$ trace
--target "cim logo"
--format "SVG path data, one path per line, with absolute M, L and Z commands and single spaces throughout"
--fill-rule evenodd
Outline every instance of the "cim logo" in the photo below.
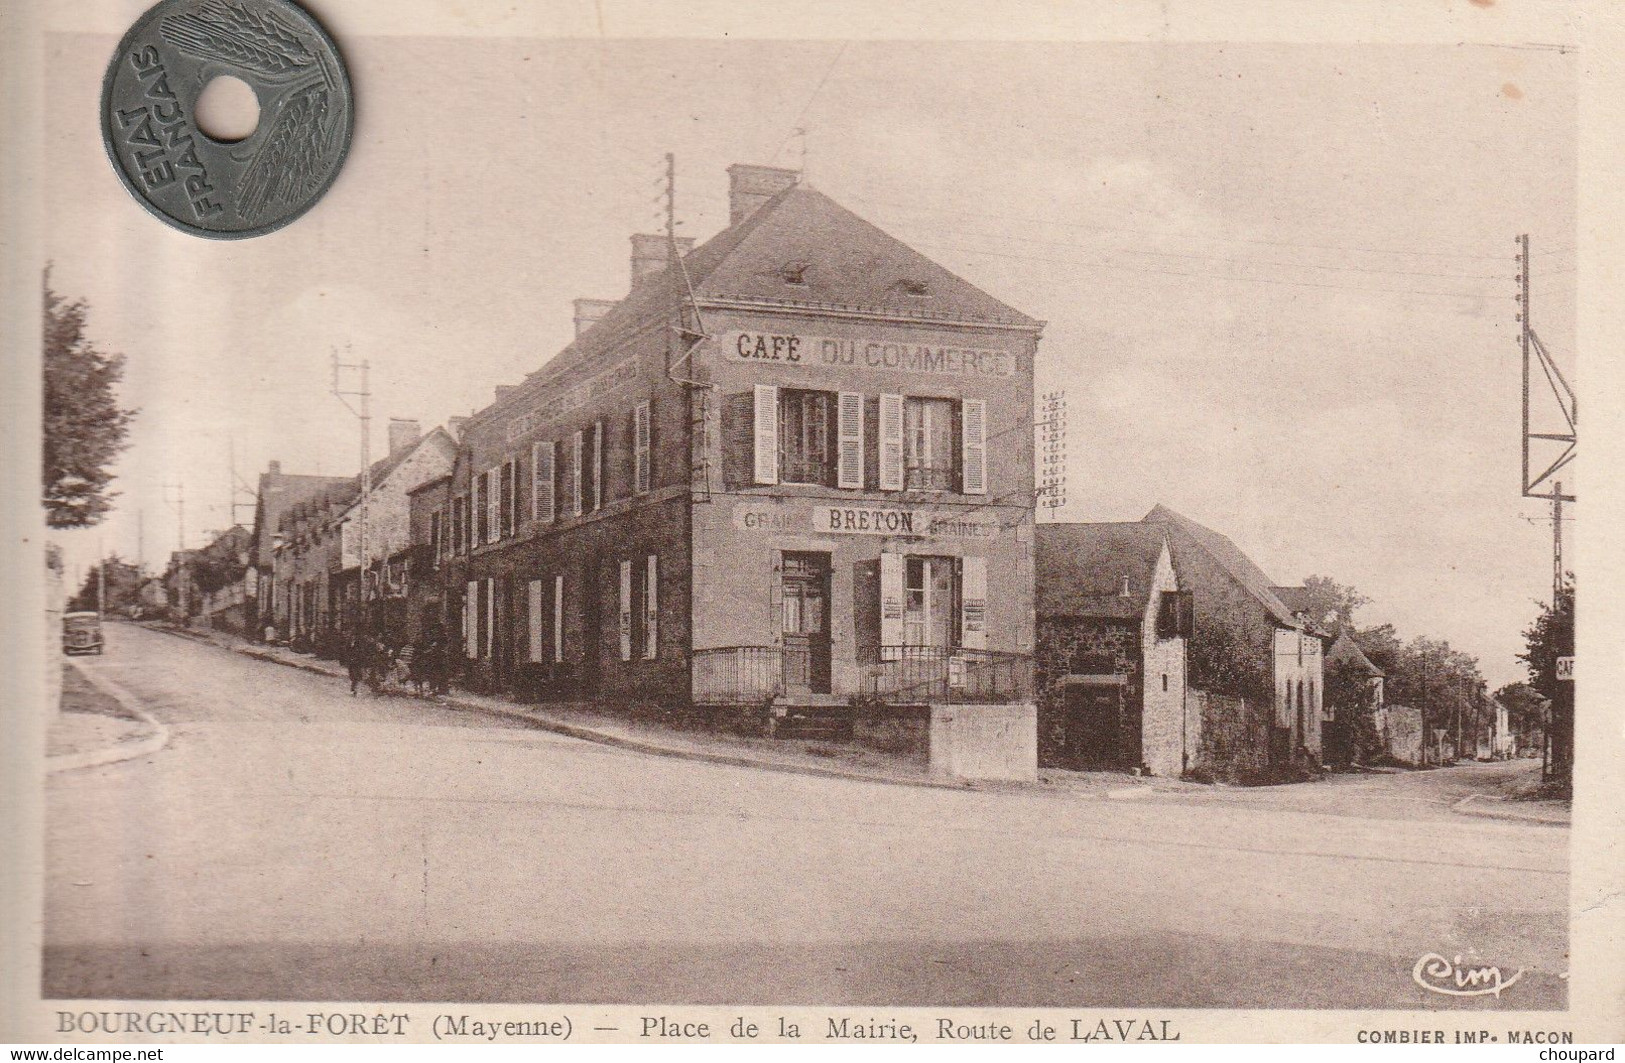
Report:
M 1438 994 L 1462 997 L 1492 995 L 1499 997 L 1503 990 L 1509 988 L 1519 980 L 1524 972 L 1520 969 L 1507 978 L 1496 965 L 1466 965 L 1458 954 L 1453 960 L 1435 953 L 1428 953 L 1419 959 L 1412 970 L 1413 980 L 1422 988 Z

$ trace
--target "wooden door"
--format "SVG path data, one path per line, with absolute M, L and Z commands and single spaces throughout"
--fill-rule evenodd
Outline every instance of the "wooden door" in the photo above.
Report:
M 1121 766 L 1121 746 L 1122 687 L 1114 684 L 1068 686 L 1066 693 L 1066 755 L 1072 766 L 1078 769 L 1111 768 Z
M 830 692 L 831 650 L 829 613 L 830 577 L 829 554 L 784 554 L 782 565 L 782 605 L 781 638 L 783 649 L 784 680 L 787 693 L 826 693 Z

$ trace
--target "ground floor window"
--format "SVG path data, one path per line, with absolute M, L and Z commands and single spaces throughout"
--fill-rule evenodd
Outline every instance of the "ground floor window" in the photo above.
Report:
M 958 611 L 958 568 L 955 559 L 947 557 L 910 557 L 906 559 L 903 629 L 903 646 L 950 647 L 957 644 L 956 622 Z

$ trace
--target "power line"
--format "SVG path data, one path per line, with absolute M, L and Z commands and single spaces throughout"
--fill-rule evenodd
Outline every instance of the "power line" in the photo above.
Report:
M 805 132 L 802 126 L 803 120 L 836 67 L 850 44 L 850 40 L 844 41 L 826 70 L 791 124 L 791 131 L 784 139 L 774 153 L 769 163 L 771 165 L 776 162 L 783 150 L 800 130 L 805 137 Z
M 1057 226 L 1162 238 L 1189 239 L 1320 250 L 1443 258 L 1461 258 L 1485 261 L 1504 262 L 1506 256 L 1471 252 L 1450 252 L 1314 243 L 1183 233 L 1166 230 L 1140 229 L 1068 221 L 1054 217 L 1038 217 L 963 210 L 954 208 L 922 206 L 918 203 L 882 199 L 844 192 L 851 198 L 867 204 L 903 207 L 929 214 L 950 214 L 1004 221 L 1020 221 L 1047 226 Z
M 1231 274 L 1142 268 L 1105 263 L 1091 263 L 1070 259 L 1018 254 L 918 241 L 915 246 L 974 255 L 1071 266 L 1088 269 L 1101 269 L 1169 276 L 1272 285 L 1374 293 L 1403 294 L 1469 299 L 1485 299 L 1494 297 L 1490 292 L 1459 292 L 1396 288 L 1382 288 L 1319 282 L 1247 277 Z
M 1478 274 L 1396 269 L 1271 260 L 1261 260 L 1195 253 L 1168 252 L 1128 248 L 1104 248 L 1064 241 L 1058 241 L 1003 234 L 933 228 L 938 232 L 950 235 L 1007 240 L 1092 251 L 1197 260 L 1207 260 L 1239 265 L 1276 267 L 1448 279 L 1510 281 L 1514 276 L 1507 274 Z M 924 227 L 929 223 L 903 222 L 903 228 Z

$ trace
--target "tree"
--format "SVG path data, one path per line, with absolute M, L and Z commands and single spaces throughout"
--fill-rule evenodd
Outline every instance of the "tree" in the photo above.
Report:
M 138 567 L 115 554 L 108 557 L 105 562 L 106 573 L 105 582 L 100 579 L 100 565 L 93 567 L 87 572 L 82 585 L 68 606 L 73 610 L 93 610 L 98 607 L 99 597 L 105 591 L 105 600 L 100 601 L 101 608 L 108 613 L 125 613 L 139 604 L 139 590 L 143 577 Z
M 1526 682 L 1519 681 L 1505 685 L 1495 692 L 1495 699 L 1506 707 L 1508 727 L 1513 737 L 1515 748 L 1520 752 L 1545 749 L 1546 717 L 1549 703 Z
M 1352 628 L 1354 613 L 1371 600 L 1350 586 L 1342 585 L 1330 577 L 1310 576 L 1304 580 L 1305 610 L 1311 622 L 1323 631 L 1335 631 Z
M 59 528 L 86 527 L 100 522 L 112 508 L 112 462 L 127 445 L 128 431 L 137 411 L 120 407 L 116 391 L 126 363 L 122 354 L 102 352 L 85 333 L 89 305 L 82 299 L 69 302 L 51 290 L 49 269 L 45 271 L 43 290 L 43 498 L 49 526 Z
M 1556 601 L 1543 607 L 1532 626 L 1524 632 L 1526 651 L 1518 656 L 1527 666 L 1530 688 L 1549 700 L 1548 733 L 1550 747 L 1546 770 L 1547 780 L 1566 793 L 1572 788 L 1574 704 L 1574 682 L 1557 678 L 1557 658 L 1575 655 L 1575 586 L 1572 574 L 1567 574 Z
M 1259 647 L 1235 626 L 1198 613 L 1195 620 L 1194 638 L 1189 641 L 1188 666 L 1192 685 L 1209 693 L 1245 698 L 1265 704 L 1273 703 L 1273 676 L 1261 662 L 1265 658 Z

